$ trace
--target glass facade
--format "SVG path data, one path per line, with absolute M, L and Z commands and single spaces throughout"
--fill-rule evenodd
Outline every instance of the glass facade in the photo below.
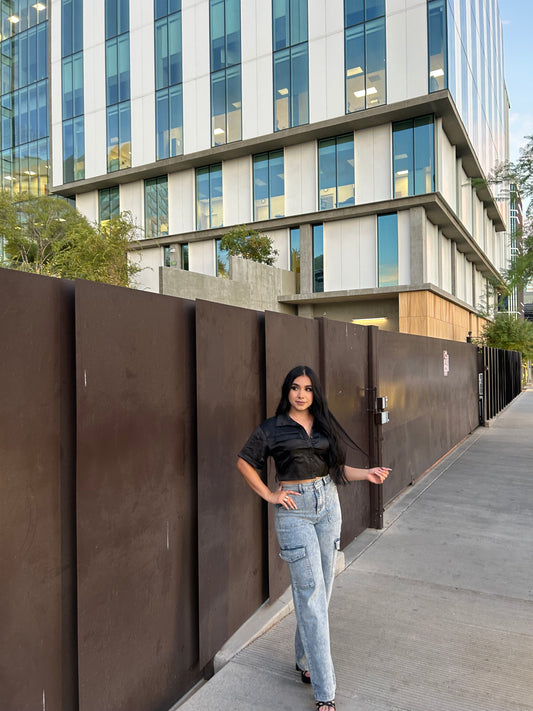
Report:
M 427 8 L 428 18 L 428 64 L 429 84 L 428 91 L 431 92 L 447 88 L 447 31 L 446 0 L 429 0 Z
M 113 187 L 102 189 L 98 191 L 99 205 L 99 222 L 104 223 L 115 217 L 120 216 L 120 193 L 119 186 L 113 186 Z
M 183 154 L 183 109 L 182 86 L 182 51 L 181 0 L 154 0 L 154 11 L 155 21 L 154 34 L 156 106 L 156 160 Z
M 125 168 L 131 167 L 131 122 L 130 89 L 129 0 L 105 0 L 106 69 L 107 140 L 107 171 L 111 172 Z
M 257 155 L 253 157 L 254 204 L 254 220 L 263 220 L 284 216 L 284 154 L 282 150 Z
M 197 229 L 201 230 L 223 226 L 223 204 L 222 175 L 222 164 L 221 163 L 196 169 L 196 215 Z
M 434 166 L 435 162 L 434 149 L 434 129 L 433 116 L 431 115 L 400 122 L 393 123 L 393 160 L 394 198 L 433 192 L 435 188 Z
M 352 133 L 329 139 L 318 141 L 319 196 L 319 209 L 323 210 L 354 205 L 355 201 L 354 145 L 354 138 Z
M 378 287 L 394 286 L 398 285 L 398 228 L 397 213 L 383 215 L 378 215 L 377 219 L 378 233 Z
M 386 73 L 385 0 L 344 0 L 345 42 L 345 93 L 347 113 L 381 105 L 386 103 Z
M 503 75 L 503 31 L 497 0 L 446 0 L 446 26 L 447 32 L 448 86 L 482 167 L 487 174 L 499 163 L 507 159 L 507 104 Z
M 155 178 L 145 180 L 145 238 L 155 238 L 168 235 L 168 180 L 167 175 Z
M 2 33 L 0 42 L 1 80 L 1 176 L 2 188 L 13 193 L 28 192 L 35 194 L 44 194 L 48 193 L 49 173 L 49 124 L 48 99 L 48 3 L 30 3 L 26 0 L 3 0 L 0 5 Z
M 309 123 L 309 81 L 308 58 L 308 15 L 307 0 L 273 0 L 272 6 L 273 20 L 273 65 L 274 87 L 274 131 Z
M 323 224 L 312 225 L 313 235 L 313 292 L 324 292 L 324 256 L 323 233 Z
M 83 0 L 62 0 L 62 85 L 63 153 L 63 182 L 68 183 L 85 178 L 84 102 L 83 63 Z
M 210 0 L 210 55 L 211 77 L 211 142 L 214 147 L 242 139 L 242 102 L 241 79 L 241 35 L 240 0 Z

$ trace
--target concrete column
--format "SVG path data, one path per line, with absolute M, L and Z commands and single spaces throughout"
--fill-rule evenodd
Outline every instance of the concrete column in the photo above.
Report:
M 426 215 L 423 207 L 416 207 L 409 210 L 410 228 L 410 254 L 411 276 L 411 285 L 421 285 L 427 282 L 427 246 L 426 223 Z
M 451 291 L 452 295 L 456 296 L 456 278 L 457 270 L 457 247 L 456 243 L 452 241 L 451 244 Z
M 309 224 L 300 225 L 300 293 L 304 294 L 313 293 L 313 245 L 312 226 Z
M 314 318 L 314 308 L 312 304 L 302 304 L 298 305 L 298 309 L 297 314 L 299 317 L 310 318 Z

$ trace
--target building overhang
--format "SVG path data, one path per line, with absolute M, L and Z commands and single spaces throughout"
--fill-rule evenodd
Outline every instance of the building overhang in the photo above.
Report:
M 396 103 L 372 108 L 342 116 L 216 147 L 121 170 L 66 184 L 51 187 L 50 192 L 70 197 L 92 191 L 181 171 L 262 152 L 280 149 L 284 147 L 337 135 L 344 131 L 359 130 L 408 119 L 431 113 L 442 119 L 443 128 L 450 140 L 456 147 L 456 156 L 462 159 L 463 166 L 498 231 L 506 230 L 504 221 L 449 91 L 443 90 Z
M 423 207 L 429 220 L 440 228 L 445 236 L 456 243 L 458 251 L 465 254 L 484 276 L 501 281 L 500 274 L 468 232 L 449 205 L 439 192 L 393 199 L 334 209 L 302 214 L 253 223 L 254 230 L 263 232 L 300 227 L 305 224 L 316 224 L 382 214 L 414 208 Z M 199 232 L 196 231 L 140 241 L 131 246 L 132 251 L 174 244 L 183 244 L 220 238 L 236 225 L 228 225 L 223 227 Z
M 315 293 L 279 295 L 278 302 L 293 306 L 312 305 L 318 306 L 335 303 L 371 302 L 386 300 L 397 299 L 399 294 L 425 291 L 433 293 L 446 300 L 472 313 L 478 313 L 477 309 L 431 283 L 415 285 L 402 285 L 394 287 L 373 288 Z

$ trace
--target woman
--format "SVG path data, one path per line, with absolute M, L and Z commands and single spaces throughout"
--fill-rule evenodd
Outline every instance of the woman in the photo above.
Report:
M 366 480 L 379 485 L 386 479 L 390 470 L 384 467 L 359 469 L 347 466 L 339 438 L 350 439 L 330 411 L 316 374 L 307 366 L 297 366 L 288 373 L 282 387 L 281 398 L 274 417 L 268 419 L 254 431 L 238 456 L 238 469 L 252 489 L 264 499 L 275 506 L 275 525 L 282 559 L 288 562 L 297 624 L 295 643 L 296 667 L 305 683 L 312 683 L 318 711 L 335 709 L 335 676 L 330 650 L 328 607 L 334 576 L 336 552 L 340 544 L 341 514 L 336 485 L 353 481 Z M 269 455 L 274 459 L 279 487 L 274 493 L 265 485 L 260 476 Z

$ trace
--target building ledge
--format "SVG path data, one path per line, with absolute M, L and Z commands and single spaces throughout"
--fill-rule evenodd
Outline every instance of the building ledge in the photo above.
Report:
M 446 300 L 477 315 L 478 309 L 445 291 L 432 283 L 426 283 L 417 285 L 404 285 L 392 287 L 357 289 L 315 293 L 291 294 L 278 296 L 278 301 L 285 304 L 296 306 L 310 304 L 317 304 L 374 301 L 397 297 L 400 293 L 425 291 L 433 293 Z

